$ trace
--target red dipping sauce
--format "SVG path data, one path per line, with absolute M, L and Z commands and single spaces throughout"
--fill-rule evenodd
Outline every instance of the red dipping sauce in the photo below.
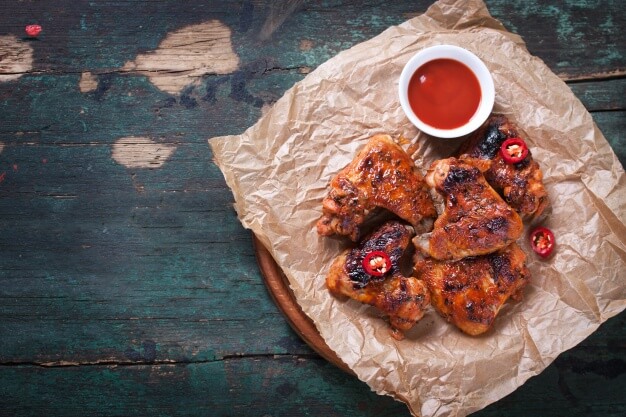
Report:
M 422 122 L 438 129 L 452 129 L 457 128 L 467 123 L 478 109 L 481 99 L 481 91 L 478 79 L 470 69 L 461 62 L 451 59 L 436 59 L 426 63 L 417 69 L 410 80 L 408 86 L 408 101 L 414 113 Z

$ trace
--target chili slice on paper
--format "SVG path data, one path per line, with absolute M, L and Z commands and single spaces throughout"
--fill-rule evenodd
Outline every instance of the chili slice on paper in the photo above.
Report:
M 533 251 L 543 258 L 547 258 L 554 250 L 556 243 L 554 233 L 549 229 L 545 227 L 541 226 L 536 228 L 531 232 L 530 237 L 530 243 Z

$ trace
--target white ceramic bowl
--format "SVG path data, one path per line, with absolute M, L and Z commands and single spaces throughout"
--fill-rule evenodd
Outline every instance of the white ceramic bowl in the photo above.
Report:
M 487 67 L 476 55 L 461 47 L 450 45 L 437 45 L 422 50 L 412 57 L 404 67 L 399 80 L 398 92 L 401 106 L 409 120 L 421 131 L 432 136 L 443 138 L 454 138 L 463 136 L 479 128 L 489 116 L 493 108 L 495 97 L 495 90 L 492 77 Z M 477 78 L 480 86 L 481 94 L 481 100 L 477 110 L 466 124 L 452 129 L 440 129 L 429 125 L 423 122 L 416 116 L 409 103 L 408 94 L 409 81 L 417 69 L 426 63 L 436 59 L 451 59 L 461 62 L 471 70 Z

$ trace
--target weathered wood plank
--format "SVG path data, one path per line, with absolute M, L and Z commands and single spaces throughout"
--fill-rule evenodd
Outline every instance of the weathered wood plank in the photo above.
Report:
M 16 145 L 6 147 L 2 154 L 7 172 L 0 195 L 0 210 L 6 223 L 0 241 L 4 256 L 0 274 L 2 304 L 0 316 L 9 336 L 2 339 L 2 361 L 69 361 L 64 352 L 72 352 L 73 361 L 127 360 L 124 353 L 130 344 L 159 338 L 149 332 L 157 327 L 164 341 L 163 358 L 177 360 L 189 357 L 178 353 L 193 350 L 193 346 L 170 346 L 179 338 L 200 341 L 204 334 L 221 334 L 209 344 L 220 355 L 243 351 L 259 337 L 258 326 L 267 329 L 262 338 L 275 341 L 287 335 L 284 324 L 265 292 L 252 251 L 248 233 L 241 228 L 231 207 L 232 197 L 224 185 L 217 170 L 207 161 L 199 164 L 191 157 L 179 158 L 184 152 L 177 152 L 166 168 L 133 172 L 111 161 L 107 146 Z M 600 127 L 623 155 L 624 112 L 595 112 L 594 116 Z M 93 337 L 100 331 L 110 336 L 107 345 L 93 344 Z M 90 321 L 90 332 L 76 334 L 75 329 Z M 18 330 L 29 328 L 47 330 L 42 332 L 27 331 L 24 338 Z M 259 353 L 274 353 L 260 346 Z M 185 147 L 207 146 L 189 143 Z M 135 335 L 149 333 L 139 340 Z M 260 326 L 266 320 L 271 326 Z
M 626 72 L 626 46 L 617 33 L 623 33 L 626 28 L 626 20 L 624 13 L 616 12 L 622 8 L 621 0 L 600 1 L 554 2 L 530 2 L 519 0 L 502 2 L 496 0 L 486 1 L 492 15 L 502 21 L 507 29 L 522 36 L 530 52 L 543 59 L 554 72 L 565 79 L 584 79 L 614 76 L 624 76 Z
M 626 109 L 626 78 L 617 78 L 591 82 L 576 82 L 568 83 L 573 92 L 581 101 L 590 112 L 613 110 L 611 111 Z
M 320 359 L 308 359 L 288 357 L 234 358 L 222 361 L 188 364 L 141 366 L 104 366 L 49 368 L 18 366 L 0 369 L 0 386 L 3 394 L 0 398 L 0 408 L 14 417 L 41 414 L 52 416 L 128 416 L 140 412 L 156 416 L 184 416 L 205 415 L 214 417 L 279 415 L 284 416 L 326 415 L 331 416 L 388 416 L 407 415 L 405 406 L 389 398 L 380 397 L 370 391 L 365 385 Z
M 616 154 L 623 168 L 626 168 L 626 113 L 622 111 L 616 111 L 612 112 L 596 112 L 592 113 L 593 119 L 598 126 Z
M 148 137 L 156 143 L 172 147 L 174 151 L 171 158 L 186 164 L 186 169 L 203 170 L 210 174 L 218 174 L 217 169 L 210 163 L 210 154 L 206 146 L 206 139 L 216 135 L 240 133 L 256 122 L 261 115 L 263 105 L 270 105 L 304 75 L 297 73 L 272 73 L 252 76 L 247 82 L 245 94 L 253 98 L 250 104 L 240 97 L 233 96 L 233 84 L 226 83 L 228 77 L 214 90 L 211 99 L 201 96 L 216 78 L 207 78 L 205 87 L 189 92 L 184 99 L 171 97 L 159 91 L 143 77 L 131 76 L 112 76 L 106 96 L 100 100 L 89 93 L 83 94 L 76 91 L 77 76 L 25 76 L 15 90 L 24 90 L 14 94 L 14 89 L 6 90 L 12 93 L 1 102 L 3 109 L 3 122 L 0 128 L 0 140 L 4 145 L 3 159 L 11 158 L 14 163 L 20 163 L 16 156 L 7 155 L 13 146 L 35 146 L 50 145 L 58 147 L 59 159 L 54 161 L 41 150 L 41 158 L 35 161 L 23 158 L 24 162 L 35 163 L 45 160 L 49 163 L 62 161 L 70 166 L 77 161 L 70 160 L 66 147 L 77 144 L 95 146 L 110 145 L 124 137 Z M 570 86 L 589 111 L 618 111 L 626 108 L 626 78 L 598 82 L 571 83 Z M 105 158 L 100 164 L 112 162 L 111 158 Z M 207 161 L 198 168 L 191 165 Z M 193 99 L 194 106 L 185 105 Z M 110 151 L 107 147 L 102 153 Z
M 126 360 L 128 346 L 159 338 L 152 334 L 157 327 L 161 334 L 162 358 L 168 360 L 195 360 L 188 354 L 205 334 L 221 334 L 209 344 L 218 356 L 246 350 L 260 334 L 249 330 L 263 324 L 267 331 L 261 337 L 275 342 L 290 335 L 275 308 L 266 297 L 249 242 L 249 234 L 240 227 L 231 206 L 232 198 L 217 170 L 209 161 L 206 143 L 184 142 L 163 168 L 151 170 L 127 169 L 111 160 L 109 144 L 71 146 L 10 142 L 0 156 L 6 174 L 0 194 L 0 209 L 6 222 L 0 243 L 4 255 L 0 277 L 4 302 L 0 311 L 8 336 L 2 340 L 2 360 L 17 362 L 35 360 L 42 362 L 69 361 L 81 362 Z M 594 112 L 594 118 L 616 148 L 623 150 L 624 112 Z M 111 338 L 103 346 L 92 339 L 100 332 Z M 89 321 L 90 331 L 76 334 L 76 327 L 86 326 Z M 177 337 L 192 341 L 188 345 L 176 346 Z M 260 353 L 285 353 L 279 350 L 259 348 Z M 28 328 L 47 331 L 26 331 L 27 337 L 20 336 L 20 331 Z M 237 277 L 237 281 L 222 282 L 225 276 Z M 294 353 L 307 352 L 300 345 Z M 203 152 L 207 153 L 206 160 L 198 157 Z
M 215 416 L 257 416 L 270 415 L 291 416 L 316 415 L 341 416 L 410 416 L 405 406 L 387 397 L 377 396 L 363 383 L 319 358 L 284 356 L 229 357 L 223 360 L 207 360 L 194 363 L 117 366 L 107 365 L 48 367 L 21 365 L 0 368 L 0 408 L 13 416 L 40 415 L 55 416 L 94 415 L 119 416 L 132 414 L 139 410 L 158 416 L 210 415 Z M 479 412 L 474 416 L 527 415 L 538 413 L 545 417 L 568 415 L 573 417 L 594 415 L 621 416 L 626 410 L 622 387 L 626 381 L 622 349 L 608 354 L 603 366 L 586 362 L 585 357 L 566 353 L 542 374 L 533 378 L 511 395 Z M 151 346 L 144 346 L 142 355 L 151 355 Z
M 315 67 L 340 51 L 379 33 L 390 25 L 398 24 L 426 10 L 432 1 L 382 3 L 374 0 L 337 2 L 319 1 L 306 1 L 289 16 L 266 42 L 259 39 L 262 28 L 272 8 L 272 1 L 249 1 L 237 2 L 189 0 L 181 7 L 171 2 L 128 1 L 124 2 L 108 1 L 95 2 L 63 0 L 55 3 L 55 9 L 64 11 L 46 15 L 46 6 L 26 7 L 19 3 L 9 4 L 0 24 L 6 32 L 21 36 L 24 25 L 38 19 L 44 24 L 44 31 L 35 45 L 35 72 L 58 73 L 76 73 L 84 70 L 108 72 L 118 70 L 141 52 L 155 49 L 167 33 L 190 24 L 217 18 L 231 29 L 236 49 L 248 63 L 260 58 L 278 68 Z M 531 52 L 542 58 L 557 73 L 568 79 L 580 79 L 625 73 L 626 47 L 617 34 L 625 32 L 624 14 L 610 12 L 622 8 L 619 0 L 543 3 L 519 1 L 507 2 L 492 0 L 486 2 L 493 16 L 501 20 L 508 29 L 523 36 Z

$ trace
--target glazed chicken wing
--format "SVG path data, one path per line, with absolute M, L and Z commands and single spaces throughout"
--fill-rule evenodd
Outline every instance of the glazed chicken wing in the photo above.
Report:
M 415 274 L 426 282 L 432 298 L 432 304 L 441 315 L 468 335 L 479 335 L 489 330 L 502 306 L 511 297 L 516 300 L 521 299 L 523 289 L 530 279 L 530 274 L 525 264 L 526 255 L 517 244 L 513 243 L 504 249 L 491 254 L 454 261 L 439 261 L 431 259 L 422 259 L 416 263 Z
M 407 153 L 387 135 L 374 135 L 352 162 L 331 180 L 329 193 L 323 201 L 323 214 L 316 224 L 319 235 L 328 236 L 335 234 L 348 236 L 355 243 L 360 237 L 360 227 L 375 208 L 384 208 L 411 224 L 418 231 L 430 231 L 436 212 L 423 178 Z
M 430 299 L 424 283 L 416 278 L 403 276 L 400 270 L 399 262 L 413 235 L 413 228 L 396 221 L 388 221 L 364 240 L 355 248 L 346 250 L 333 262 L 326 280 L 327 287 L 333 294 L 346 296 L 365 304 L 372 305 L 389 317 L 393 337 L 399 339 L 403 337 L 402 331 L 410 329 L 422 317 Z M 371 275 L 364 265 L 364 258 L 371 268 L 375 268 L 382 276 Z M 378 255 L 381 251 L 388 256 L 388 264 Z
M 547 193 L 542 182 L 543 174 L 537 162 L 533 160 L 530 152 L 521 162 L 512 164 L 506 163 L 499 151 L 502 144 L 508 138 L 521 137 L 517 127 L 503 115 L 493 115 L 488 120 L 475 134 L 471 136 L 461 150 L 461 159 L 481 169 L 487 181 L 505 200 L 513 208 L 525 219 L 531 220 L 540 216 L 549 204 Z
M 416 237 L 413 241 L 416 247 L 425 255 L 441 260 L 450 260 L 490 253 L 505 247 L 519 238 L 524 230 L 520 216 L 490 187 L 478 168 L 453 158 L 434 161 L 426 176 L 426 182 L 445 198 L 444 212 L 436 219 L 432 232 Z

